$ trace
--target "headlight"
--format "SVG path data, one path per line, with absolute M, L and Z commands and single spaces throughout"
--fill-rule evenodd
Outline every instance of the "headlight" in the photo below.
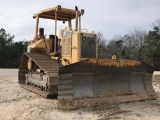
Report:
M 95 38 L 92 38 L 92 42 L 95 42 Z
M 86 39 L 86 37 L 82 37 L 82 41 L 85 41 Z

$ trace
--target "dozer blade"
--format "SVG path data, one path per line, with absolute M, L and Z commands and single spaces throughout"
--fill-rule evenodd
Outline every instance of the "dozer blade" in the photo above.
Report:
M 79 108 L 85 106 L 95 106 L 105 104 L 114 104 L 126 102 L 138 101 L 150 99 L 155 99 L 156 97 L 155 92 L 152 86 L 152 77 L 153 69 L 151 66 L 147 65 L 135 60 L 120 60 L 98 59 L 90 59 L 84 61 L 63 67 L 60 68 L 60 73 L 58 83 L 58 108 L 61 109 L 74 109 Z

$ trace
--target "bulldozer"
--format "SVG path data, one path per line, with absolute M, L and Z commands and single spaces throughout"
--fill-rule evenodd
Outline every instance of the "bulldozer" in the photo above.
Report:
M 30 41 L 27 48 L 27 52 L 23 53 L 19 69 L 18 77 L 19 85 L 24 88 L 35 93 L 47 98 L 58 98 L 58 109 L 73 109 L 80 108 L 86 106 L 97 106 L 105 104 L 106 105 L 128 102 L 145 100 L 152 99 L 156 99 L 156 95 L 152 85 L 152 75 L 154 71 L 153 67 L 141 61 L 137 60 L 121 59 L 117 59 L 115 55 L 109 59 L 105 59 L 99 58 L 98 53 L 98 38 L 97 34 L 90 32 L 86 29 L 81 28 L 81 18 L 85 12 L 83 9 L 79 10 L 77 6 L 75 9 L 71 9 L 63 8 L 59 4 L 55 7 L 43 10 L 34 15 L 33 17 L 36 21 L 35 34 L 33 40 Z M 47 37 L 44 33 L 44 28 L 39 28 L 40 19 L 48 19 L 53 21 L 53 32 Z M 68 23 L 67 27 L 59 30 L 59 37 L 57 34 L 57 22 Z M 74 29 L 72 26 L 73 21 L 75 24 Z

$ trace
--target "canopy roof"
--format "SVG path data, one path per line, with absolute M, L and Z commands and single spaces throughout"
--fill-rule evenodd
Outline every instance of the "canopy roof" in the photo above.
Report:
M 51 8 L 43 10 L 39 12 L 32 17 L 37 18 L 35 17 L 39 16 L 39 18 L 51 19 L 55 20 L 55 13 L 57 10 L 57 20 L 63 21 L 67 21 L 70 20 L 75 19 L 76 14 L 76 10 L 69 9 L 65 8 L 61 8 L 61 7 L 59 4 L 58 6 Z M 78 11 L 80 14 L 79 15 L 83 14 L 84 12 L 84 10 Z

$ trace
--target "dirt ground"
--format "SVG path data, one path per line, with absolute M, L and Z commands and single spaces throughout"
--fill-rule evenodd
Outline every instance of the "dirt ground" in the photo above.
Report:
M 16 69 L 0 69 L 0 120 L 64 120 L 62 119 L 69 120 L 83 120 L 81 119 L 90 120 L 106 120 L 110 119 L 121 120 L 160 120 L 160 98 L 159 98 L 156 100 L 148 100 L 140 102 L 135 102 L 127 103 L 116 105 L 108 106 L 92 107 L 88 107 L 82 108 L 78 110 L 67 111 L 63 111 L 57 110 L 57 100 L 55 99 L 47 99 L 19 87 L 17 78 L 18 70 Z M 153 79 L 153 85 L 156 92 L 159 97 L 160 97 L 160 78 L 160 74 L 156 74 L 159 72 L 155 72 Z

